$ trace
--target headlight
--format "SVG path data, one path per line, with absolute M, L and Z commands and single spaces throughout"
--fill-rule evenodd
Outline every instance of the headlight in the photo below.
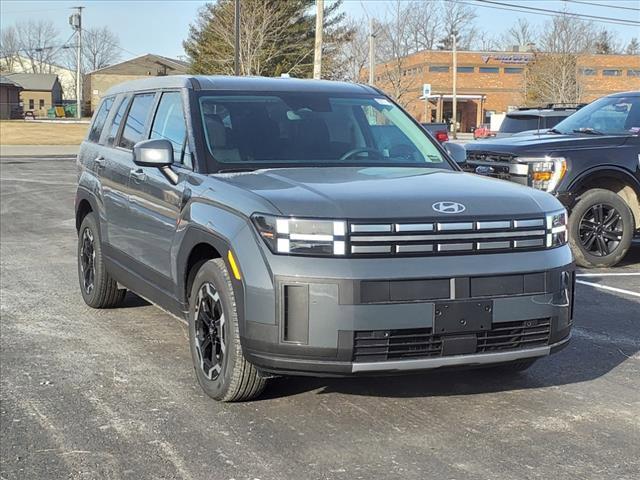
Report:
M 517 157 L 518 162 L 529 163 L 528 173 L 529 181 L 529 185 L 534 188 L 548 192 L 552 192 L 558 185 L 560 181 L 564 176 L 567 170 L 565 158 L 559 157 L 552 157 L 547 156 L 543 157 Z
M 342 220 L 304 219 L 280 217 L 262 214 L 253 214 L 252 220 L 258 231 L 272 252 L 282 254 L 341 256 L 345 255 L 346 222 Z
M 546 246 L 549 248 L 561 246 L 567 243 L 567 211 L 564 209 L 546 215 Z

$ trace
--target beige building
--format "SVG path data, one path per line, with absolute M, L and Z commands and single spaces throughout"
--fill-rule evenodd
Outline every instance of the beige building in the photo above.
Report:
M 76 100 L 75 72 L 65 67 L 48 63 L 38 62 L 35 66 L 29 58 L 13 55 L 15 56 L 0 58 L 0 71 L 2 75 L 6 75 L 10 73 L 33 73 L 36 71 L 43 73 L 57 75 L 59 81 L 62 89 L 62 100 Z
M 53 107 L 62 105 L 62 88 L 57 76 L 54 74 L 10 73 L 3 76 L 22 87 L 20 94 L 20 104 L 24 113 L 30 112 L 35 117 L 46 117 L 49 109 Z
M 93 71 L 85 75 L 83 91 L 83 101 L 85 108 L 85 114 L 92 112 L 97 106 L 101 98 L 108 89 L 117 84 L 130 80 L 143 78 L 151 76 L 161 76 L 183 74 L 188 73 L 188 64 L 182 61 L 152 54 L 147 54 L 126 61 Z

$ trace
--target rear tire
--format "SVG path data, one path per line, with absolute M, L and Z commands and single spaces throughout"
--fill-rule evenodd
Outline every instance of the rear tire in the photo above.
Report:
M 266 379 L 259 376 L 257 369 L 245 359 L 241 347 L 235 298 L 228 271 L 222 259 L 213 259 L 202 264 L 194 279 L 189 302 L 189 336 L 191 353 L 197 380 L 205 393 L 213 399 L 225 402 L 246 401 L 257 397 L 265 387 Z
M 79 230 L 77 254 L 79 282 L 82 296 L 86 304 L 93 308 L 100 309 L 117 307 L 125 299 L 126 289 L 119 289 L 117 283 L 108 273 L 105 266 L 102 251 L 98 225 L 95 214 L 91 212 L 85 216 Z
M 635 223 L 631 210 L 622 197 L 608 190 L 602 189 L 592 189 L 582 194 L 572 211 L 568 221 L 569 241 L 578 265 L 586 268 L 609 267 L 616 265 L 626 254 L 631 244 L 635 228 Z

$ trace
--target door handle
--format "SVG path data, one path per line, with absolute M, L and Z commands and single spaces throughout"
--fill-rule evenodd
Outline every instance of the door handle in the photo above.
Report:
M 94 164 L 96 169 L 100 169 L 104 168 L 105 164 L 105 160 L 103 156 L 101 155 L 96 158 L 95 157 Z
M 135 169 L 130 171 L 130 174 L 132 178 L 133 178 L 135 183 L 140 183 L 146 180 L 147 176 L 145 172 L 141 169 Z

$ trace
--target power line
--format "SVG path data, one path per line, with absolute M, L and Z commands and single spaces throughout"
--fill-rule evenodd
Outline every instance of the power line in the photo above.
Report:
M 482 2 L 481 4 L 477 3 L 471 3 L 460 1 L 460 3 L 475 7 L 481 7 L 526 13 L 551 17 L 560 17 L 568 15 L 580 18 L 586 18 L 595 22 L 613 24 L 628 26 L 640 26 L 640 22 L 631 21 L 629 20 L 605 17 L 600 17 L 583 14 L 578 14 L 570 12 L 566 12 L 530 7 L 519 5 L 509 4 L 488 0 L 474 0 L 477 2 Z
M 625 10 L 636 11 L 640 12 L 640 8 L 636 8 L 618 5 L 610 4 L 602 4 L 581 0 L 563 0 L 566 2 L 581 4 L 600 7 L 607 8 L 611 8 Z

